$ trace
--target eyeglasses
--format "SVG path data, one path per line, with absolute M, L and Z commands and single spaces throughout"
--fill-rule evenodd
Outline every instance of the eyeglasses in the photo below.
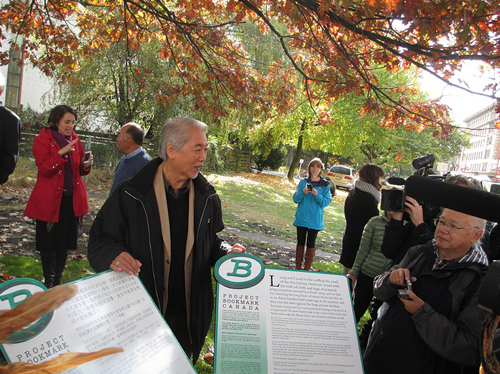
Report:
M 454 224 L 450 223 L 446 223 L 440 219 L 436 219 L 438 218 L 434 219 L 434 223 L 436 227 L 440 227 L 445 226 L 448 230 L 452 232 L 456 232 L 460 230 L 467 229 L 480 229 L 477 227 L 459 227 Z

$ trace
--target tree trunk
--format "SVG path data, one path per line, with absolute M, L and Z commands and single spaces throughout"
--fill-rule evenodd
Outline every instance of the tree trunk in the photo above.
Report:
M 296 152 L 292 160 L 287 176 L 288 180 L 293 181 L 293 177 L 294 171 L 297 166 L 299 162 L 302 150 L 303 136 L 303 132 L 305 128 L 306 120 L 307 119 L 303 119 L 302 121 L 301 128 L 299 134 L 296 150 Z

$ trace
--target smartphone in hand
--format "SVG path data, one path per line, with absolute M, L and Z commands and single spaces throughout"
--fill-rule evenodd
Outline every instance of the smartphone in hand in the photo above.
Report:
M 91 151 L 89 150 L 87 151 L 85 151 L 84 162 L 84 163 L 88 163 L 89 161 L 89 159 L 91 155 Z

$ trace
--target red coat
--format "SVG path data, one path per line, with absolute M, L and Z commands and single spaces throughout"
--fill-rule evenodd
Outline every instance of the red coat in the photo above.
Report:
M 37 180 L 23 215 L 33 218 L 48 222 L 58 222 L 61 198 L 63 193 L 65 166 L 66 159 L 61 157 L 58 152 L 61 148 L 53 136 L 49 128 L 45 128 L 35 137 L 32 149 L 38 169 Z M 83 170 L 82 161 L 84 154 L 84 149 L 78 136 L 72 131 L 72 139 L 79 139 L 72 154 L 72 165 L 74 173 L 73 205 L 74 211 L 76 217 L 83 216 L 89 212 L 86 188 L 81 176 L 90 173 Z

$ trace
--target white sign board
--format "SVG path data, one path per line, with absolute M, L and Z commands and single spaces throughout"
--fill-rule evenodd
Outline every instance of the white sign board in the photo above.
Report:
M 337 274 L 267 268 L 256 264 L 255 257 L 243 254 L 222 257 L 215 267 L 215 274 L 218 281 L 217 300 L 215 357 L 214 374 L 268 374 L 339 373 L 363 373 L 363 369 L 348 280 L 346 276 Z M 246 277 L 248 284 L 243 281 Z
M 40 363 L 67 352 L 91 352 L 110 347 L 122 347 L 124 352 L 104 357 L 66 371 L 63 373 L 80 374 L 102 373 L 113 374 L 149 374 L 172 373 L 187 374 L 196 373 L 190 362 L 138 277 L 119 272 L 107 271 L 73 283 L 79 288 L 76 296 L 64 303 L 59 309 L 41 319 L 31 327 L 32 332 L 15 334 L 12 338 L 12 344 L 2 344 L 2 349 L 9 362 L 19 362 Z M 0 288 L 0 309 L 11 309 L 14 297 L 26 297 L 35 292 L 45 290 L 44 286 L 38 281 L 17 279 L 3 284 Z

